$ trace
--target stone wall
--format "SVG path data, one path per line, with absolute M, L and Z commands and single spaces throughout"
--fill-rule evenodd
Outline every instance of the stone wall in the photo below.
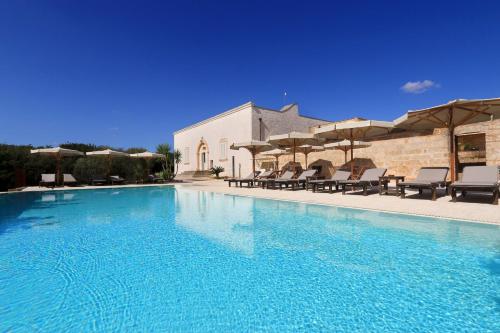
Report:
M 487 165 L 500 165 L 500 119 L 494 119 L 496 120 L 461 126 L 456 128 L 455 133 L 457 135 L 475 133 L 485 133 L 486 155 L 486 161 Z
M 383 167 L 388 169 L 387 174 L 404 175 L 409 179 L 414 179 L 419 169 L 426 166 L 449 166 L 448 129 L 436 129 L 428 132 L 408 132 L 392 133 L 390 136 L 375 140 L 365 140 L 371 143 L 371 147 L 354 150 L 355 165 L 366 167 Z M 500 165 L 500 119 L 456 128 L 456 134 L 462 134 L 474 132 L 482 132 L 486 134 L 486 147 L 487 165 Z M 350 168 L 350 163 L 344 164 L 344 152 L 336 150 L 327 150 L 323 152 L 310 153 L 308 158 L 309 166 L 314 165 L 317 160 L 322 165 L 329 165 L 322 175 L 328 178 L 336 167 Z M 280 165 L 284 165 L 293 159 L 291 155 L 287 155 L 280 158 Z M 303 154 L 297 153 L 297 161 L 305 166 Z

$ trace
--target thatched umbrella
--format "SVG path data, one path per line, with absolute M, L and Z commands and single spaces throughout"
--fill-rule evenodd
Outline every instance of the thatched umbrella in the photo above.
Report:
M 348 140 L 343 140 L 343 141 L 326 144 L 324 146 L 325 149 L 331 149 L 340 150 L 344 152 L 345 158 L 345 163 L 347 163 L 347 153 L 349 150 L 363 148 L 369 147 L 371 144 L 366 142 L 360 141 L 354 141 L 352 145 L 350 141 Z
M 271 156 L 275 158 L 275 166 L 276 170 L 279 170 L 279 157 L 283 155 L 287 154 L 287 151 L 282 149 L 274 149 L 272 150 L 266 151 L 262 153 L 262 155 Z
M 61 160 L 63 157 L 74 156 L 80 156 L 85 154 L 81 152 L 76 150 L 75 150 L 58 147 L 50 148 L 34 149 L 30 151 L 32 155 L 33 154 L 41 155 L 52 156 L 56 158 L 56 183 L 61 185 L 62 181 L 61 164 Z
M 297 147 L 303 145 L 317 145 L 324 140 L 318 139 L 313 133 L 291 132 L 290 133 L 277 135 L 273 135 L 269 137 L 268 142 L 272 144 L 281 148 L 291 148 L 293 156 L 293 162 L 295 163 L 296 159 L 296 155 Z
M 395 126 L 400 128 L 416 130 L 440 128 L 448 128 L 449 138 L 450 172 L 452 181 L 456 179 L 456 157 L 455 136 L 454 131 L 457 126 L 496 119 L 500 118 L 500 98 L 495 98 L 491 99 L 484 99 L 468 100 L 460 99 L 451 101 L 445 104 L 419 110 L 409 111 L 404 115 L 393 121 Z
M 351 147 L 350 152 L 352 162 L 353 159 L 353 148 L 355 140 L 361 140 L 359 139 L 374 137 L 388 134 L 394 127 L 393 122 L 370 120 L 364 120 L 360 121 L 351 121 L 323 126 L 315 129 L 315 134 L 323 138 L 338 140 L 346 139 L 349 140 Z M 351 162 L 351 174 L 354 170 L 354 166 Z
M 104 150 L 88 152 L 85 154 L 88 156 L 106 156 L 108 160 L 108 176 L 110 176 L 111 170 L 111 161 L 113 157 L 127 157 L 131 156 L 127 153 L 116 151 L 110 149 L 106 149 Z
M 263 152 L 271 149 L 273 147 L 268 143 L 263 141 L 259 141 L 251 140 L 253 141 L 238 143 L 233 143 L 230 147 L 230 149 L 234 150 L 238 150 L 241 148 L 243 148 L 247 150 L 251 153 L 252 157 L 252 169 L 255 176 L 255 165 L 256 155 Z

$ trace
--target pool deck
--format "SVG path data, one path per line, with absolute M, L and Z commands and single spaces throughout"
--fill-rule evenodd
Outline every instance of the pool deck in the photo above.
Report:
M 221 180 L 206 181 L 181 184 L 176 184 L 176 186 L 226 194 L 308 203 L 389 212 L 452 219 L 500 225 L 500 205 L 491 205 L 491 196 L 467 194 L 470 201 L 465 201 L 459 197 L 457 202 L 453 203 L 450 196 L 439 196 L 436 201 L 430 201 L 430 195 L 427 191 L 420 197 L 417 191 L 407 190 L 406 200 L 392 195 L 379 195 L 376 191 L 366 197 L 357 192 L 347 192 L 346 196 L 339 192 L 331 194 L 327 193 L 315 193 L 311 191 L 299 190 L 295 191 L 287 190 L 268 190 L 259 188 L 235 187 L 228 187 L 228 183 Z
M 451 202 L 451 196 L 440 195 L 436 201 L 430 201 L 430 194 L 426 192 L 420 198 L 416 191 L 407 190 L 407 199 L 401 199 L 393 195 L 385 195 L 381 196 L 375 192 L 366 196 L 361 195 L 360 192 L 348 192 L 345 196 L 339 192 L 331 194 L 327 193 L 314 193 L 310 191 L 300 190 L 295 191 L 287 190 L 267 190 L 259 188 L 235 187 L 228 187 L 228 183 L 221 180 L 206 180 L 187 183 L 153 184 L 146 184 L 111 186 L 60 187 L 53 190 L 77 190 L 112 188 L 127 188 L 153 186 L 172 186 L 190 188 L 205 191 L 234 195 L 317 204 L 341 207 L 353 208 L 434 217 L 500 225 L 500 205 L 491 205 L 491 196 L 468 194 L 467 202 L 459 197 L 456 203 Z M 47 191 L 52 189 L 37 186 L 25 188 L 24 191 Z

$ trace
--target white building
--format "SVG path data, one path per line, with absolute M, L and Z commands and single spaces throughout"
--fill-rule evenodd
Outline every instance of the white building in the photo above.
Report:
M 239 142 L 247 142 L 251 140 L 267 140 L 270 135 L 282 134 L 294 131 L 309 132 L 310 127 L 328 123 L 327 121 L 299 115 L 297 104 L 286 105 L 280 110 L 274 110 L 257 106 L 250 102 L 242 105 L 177 131 L 174 134 L 174 148 L 182 152 L 182 161 L 179 167 L 179 173 L 192 173 L 209 170 L 212 166 L 221 166 L 226 170 L 222 175 L 228 176 L 243 177 L 250 173 L 252 169 L 251 154 L 244 149 L 238 151 L 229 149 L 231 144 Z

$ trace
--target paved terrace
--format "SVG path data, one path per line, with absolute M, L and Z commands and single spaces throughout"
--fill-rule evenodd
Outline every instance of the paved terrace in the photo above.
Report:
M 352 192 L 343 195 L 339 192 L 331 194 L 327 193 L 314 193 L 310 191 L 300 190 L 295 191 L 287 190 L 267 190 L 259 188 L 235 187 L 228 187 L 227 183 L 221 180 L 206 180 L 187 183 L 176 183 L 175 186 L 226 194 L 292 201 L 342 207 L 363 209 L 406 214 L 462 220 L 474 222 L 487 223 L 500 225 L 500 205 L 490 205 L 491 196 L 484 196 L 469 194 L 466 202 L 459 197 L 456 203 L 451 202 L 451 196 L 444 196 L 440 195 L 436 201 L 431 201 L 429 192 L 424 192 L 423 196 L 419 197 L 416 191 L 407 190 L 407 199 L 402 199 L 392 195 L 379 195 L 375 192 L 367 196 Z M 66 187 L 59 187 L 54 190 L 81 190 L 99 188 L 119 188 L 150 186 L 172 186 L 172 184 L 159 185 L 154 184 L 138 185 L 100 186 Z M 28 187 L 23 191 L 47 191 L 52 189 L 41 187 Z
M 311 191 L 299 190 L 295 191 L 287 190 L 268 190 L 259 188 L 235 187 L 228 187 L 227 183 L 221 180 L 206 181 L 180 184 L 175 185 L 183 187 L 206 191 L 228 194 L 262 198 L 292 201 L 325 205 L 381 211 L 462 220 L 500 225 L 500 206 L 491 204 L 491 196 L 468 194 L 466 202 L 459 197 L 456 203 L 451 202 L 451 196 L 445 196 L 440 195 L 436 201 L 430 201 L 430 191 L 424 191 L 422 197 L 418 196 L 418 191 L 407 190 L 406 200 L 392 195 L 380 195 L 376 192 L 365 197 L 359 192 L 347 192 L 346 196 L 339 192 L 331 194 L 327 193 L 315 193 Z

